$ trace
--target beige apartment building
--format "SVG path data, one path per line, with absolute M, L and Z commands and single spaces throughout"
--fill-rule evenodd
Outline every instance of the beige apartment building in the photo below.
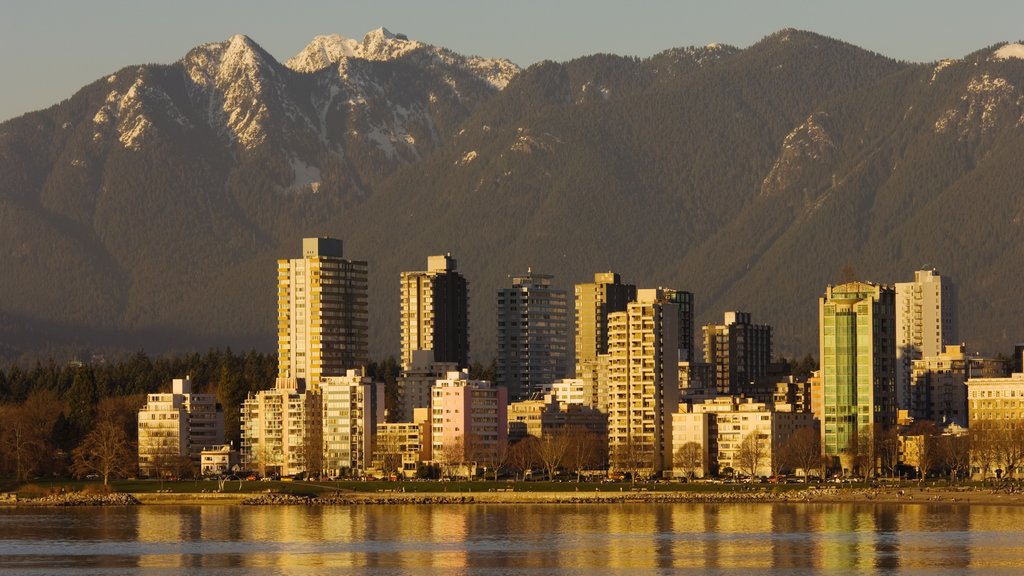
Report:
M 384 383 L 373 383 L 361 369 L 349 369 L 344 376 L 325 377 L 320 384 L 323 409 L 322 417 L 323 459 L 323 470 L 329 477 L 350 476 L 360 476 L 370 467 L 374 444 L 374 436 L 378 423 L 384 422 Z
M 183 470 L 183 460 L 187 459 L 196 473 L 201 469 L 201 456 L 204 449 L 224 444 L 224 423 L 223 414 L 213 394 L 192 394 L 192 383 L 189 378 L 172 380 L 171 393 L 148 394 L 146 403 L 138 413 L 138 449 L 140 473 L 146 476 L 155 476 Z
M 342 240 L 331 238 L 304 238 L 302 258 L 278 260 L 278 345 L 280 378 L 299 378 L 313 386 L 323 377 L 344 375 L 347 369 L 363 367 L 368 361 L 367 262 L 343 259 Z
M 411 421 L 394 423 L 378 423 L 371 470 L 381 475 L 387 477 L 398 472 L 405 478 L 415 478 L 420 462 L 426 462 L 431 459 L 430 408 L 417 408 Z
M 534 399 L 511 403 L 508 407 L 508 437 L 511 442 L 515 442 L 528 435 L 540 438 L 546 435 L 574 429 L 583 430 L 604 441 L 607 434 L 607 415 L 585 405 L 561 402 L 555 393 L 545 395 L 542 399 Z
M 749 473 L 748 462 L 743 461 L 740 454 L 742 444 L 750 435 L 755 434 L 762 451 L 757 463 L 755 476 L 770 476 L 781 463 L 777 461 L 782 447 L 797 429 L 817 427 L 814 416 L 811 412 L 793 412 L 785 410 L 777 410 L 771 405 L 731 396 L 724 396 L 698 404 L 680 406 L 680 410 L 673 415 L 673 429 L 672 446 L 674 453 L 687 443 L 694 442 L 701 445 L 703 460 L 699 476 L 715 471 L 720 473 L 730 467 L 737 474 Z M 682 475 L 681 470 L 676 470 L 675 475 Z
M 302 472 L 319 475 L 323 464 L 322 396 L 318 386 L 308 387 L 303 379 L 295 378 L 278 378 L 273 389 L 251 393 L 241 406 L 241 454 L 243 466 L 262 475 L 293 475 Z
M 1009 463 L 1005 455 L 1019 451 L 1019 438 L 1024 428 L 1024 373 L 1013 373 L 1009 378 L 972 378 L 967 381 L 967 394 L 971 443 L 971 457 L 972 475 L 976 478 L 987 478 L 1006 473 Z M 1015 477 L 1023 476 L 1018 469 Z M 1012 446 L 1017 448 L 1006 449 Z
M 455 363 L 457 369 L 468 367 L 469 344 L 468 293 L 468 281 L 456 270 L 457 262 L 450 254 L 429 256 L 427 260 L 427 270 L 401 272 L 401 325 L 402 369 L 407 370 L 414 364 L 414 354 L 419 351 L 431 351 L 430 362 Z
M 911 387 L 912 382 L 913 362 L 928 357 L 937 357 L 943 353 L 945 345 L 957 343 L 958 333 L 956 287 L 949 278 L 940 276 L 933 270 L 919 270 L 914 273 L 914 281 L 895 284 L 897 382 L 896 389 L 898 409 L 913 410 Z
M 628 304 L 625 311 L 608 314 L 608 411 L 609 461 L 614 469 L 623 470 L 641 462 L 640 474 L 657 475 L 672 466 L 672 414 L 676 412 L 679 402 L 678 305 L 669 300 L 674 292 L 659 288 L 638 290 L 636 301 Z

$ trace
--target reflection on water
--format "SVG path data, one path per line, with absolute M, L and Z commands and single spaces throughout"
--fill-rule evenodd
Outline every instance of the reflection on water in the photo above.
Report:
M 922 505 L 786 504 L 584 504 L 580 505 L 473 505 L 321 507 L 145 506 L 130 508 L 0 508 L 0 574 L 219 573 L 301 574 L 322 572 L 399 574 L 574 573 L 590 568 L 626 574 L 638 570 L 741 572 L 784 571 L 828 572 L 839 569 L 866 574 L 907 568 L 954 574 L 1018 568 L 1024 553 L 1024 541 L 1017 530 L 1024 520 L 1024 508 L 943 504 Z

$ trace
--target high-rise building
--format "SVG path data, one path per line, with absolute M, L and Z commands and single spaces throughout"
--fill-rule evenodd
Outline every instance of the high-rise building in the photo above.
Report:
M 703 327 L 704 345 L 704 362 L 714 366 L 716 388 L 719 393 L 729 395 L 740 394 L 747 385 L 766 374 L 771 361 L 772 347 L 772 331 L 770 326 L 752 324 L 751 313 L 741 312 L 725 312 L 723 325 L 710 324 Z
M 566 377 L 568 357 L 568 312 L 566 291 L 552 288 L 550 275 L 538 274 L 529 269 L 526 275 L 512 277 L 512 286 L 499 289 L 497 295 L 497 384 L 506 387 L 511 398 L 515 400 L 525 399 L 549 386 L 556 380 Z
M 823 394 L 822 441 L 825 456 L 837 457 L 844 469 L 850 469 L 860 442 L 867 441 L 873 429 L 889 427 L 895 424 L 897 411 L 895 397 L 896 362 L 895 355 L 895 293 L 891 287 L 865 282 L 851 282 L 835 286 L 828 286 L 824 297 L 819 299 L 821 377 Z
M 402 369 L 407 370 L 412 363 L 414 351 L 425 350 L 433 351 L 433 362 L 455 362 L 459 368 L 468 367 L 469 349 L 468 282 L 456 269 L 457 263 L 450 253 L 445 255 L 428 256 L 426 271 L 401 272 L 401 327 Z
M 678 313 L 678 341 L 680 361 L 694 362 L 696 353 L 694 338 L 694 295 L 690 292 L 672 289 L 665 289 L 668 301 L 677 305 Z
M 373 453 L 374 434 L 378 423 L 384 422 L 384 383 L 375 383 L 368 377 L 364 376 L 363 369 L 349 369 L 345 376 L 325 377 L 320 384 L 323 408 L 323 470 L 331 477 L 343 475 L 359 475 L 370 467 Z
M 678 408 L 679 392 L 678 305 L 670 300 L 670 293 L 661 288 L 638 290 L 636 301 L 628 304 L 625 311 L 608 314 L 608 379 L 609 457 L 613 467 L 619 470 L 638 469 L 641 473 L 655 475 L 671 467 L 672 415 Z
M 323 459 L 322 395 L 318 386 L 308 387 L 303 379 L 293 378 L 278 378 L 273 389 L 251 393 L 241 406 L 242 461 L 244 466 L 263 475 L 293 475 L 302 472 L 317 474 L 321 472 Z
M 142 474 L 152 476 L 167 474 L 179 475 L 189 462 L 198 472 L 203 449 L 224 444 L 224 416 L 213 394 L 192 394 L 192 382 L 187 379 L 173 379 L 171 392 L 147 395 L 147 403 L 140 410 L 138 416 L 138 443 L 139 467 Z
M 343 376 L 347 369 L 362 367 L 368 361 L 367 262 L 342 259 L 342 240 L 330 238 L 304 238 L 302 258 L 278 260 L 278 330 L 279 378 L 300 378 L 312 385 L 317 384 L 322 376 Z
M 958 333 L 956 289 L 950 279 L 937 274 L 932 270 L 915 271 L 913 282 L 895 283 L 896 304 L 897 366 L 897 401 L 899 409 L 910 409 L 910 396 L 911 376 L 913 361 L 928 357 L 936 357 L 943 353 L 945 345 L 957 343 Z
M 612 272 L 594 274 L 594 283 L 576 284 L 575 289 L 575 315 L 576 319 L 575 346 L 576 376 L 581 377 L 581 364 L 596 362 L 599 355 L 607 353 L 608 339 L 607 323 L 608 314 L 625 310 L 628 303 L 636 299 L 636 285 L 622 284 L 619 274 Z

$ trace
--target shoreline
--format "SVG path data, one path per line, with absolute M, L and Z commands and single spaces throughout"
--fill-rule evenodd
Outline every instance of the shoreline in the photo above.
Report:
M 280 493 L 259 493 L 201 494 L 189 493 L 131 494 L 143 505 L 342 505 L 419 505 L 442 504 L 487 504 L 504 505 L 527 504 L 633 504 L 656 503 L 738 503 L 905 504 L 939 504 L 1024 506 L 1024 494 L 992 490 L 910 489 L 861 489 L 811 488 L 781 492 L 762 491 L 742 492 L 650 492 L 628 491 L 619 492 L 593 491 L 536 492 L 522 491 L 517 492 L 377 493 L 342 492 L 311 497 L 291 496 Z
M 658 504 L 681 503 L 725 504 L 934 504 L 1024 506 L 1024 493 L 992 489 L 906 488 L 842 488 L 823 487 L 775 492 L 768 490 L 728 492 L 656 491 L 570 491 L 548 492 L 517 491 L 453 492 L 337 492 L 302 496 L 278 492 L 218 493 L 163 492 L 159 493 L 112 493 L 107 498 L 73 493 L 36 499 L 20 499 L 0 503 L 15 506 L 187 506 L 296 505 L 319 506 L 404 505 L 454 505 L 477 504 L 507 505 L 526 504 Z

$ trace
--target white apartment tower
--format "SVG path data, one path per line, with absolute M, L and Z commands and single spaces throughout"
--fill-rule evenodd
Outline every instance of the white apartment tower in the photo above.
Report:
M 192 394 L 192 382 L 187 379 L 173 379 L 171 393 L 148 394 L 146 405 L 141 408 L 138 415 L 139 467 L 142 474 L 152 476 L 162 474 L 172 465 L 178 467 L 175 461 L 188 458 L 198 471 L 202 449 L 224 444 L 224 417 L 213 394 Z
M 896 389 L 897 406 L 901 409 L 911 409 L 911 377 L 914 360 L 942 355 L 945 344 L 957 344 L 958 332 L 956 290 L 952 282 L 930 270 L 920 270 L 915 272 L 914 282 L 895 283 L 896 301 L 896 358 L 897 362 Z
M 679 402 L 678 364 L 679 360 L 679 306 L 671 300 L 673 291 L 660 289 L 638 290 L 636 301 L 628 304 L 625 311 L 608 314 L 608 352 L 609 356 L 607 404 L 608 408 L 609 459 L 615 469 L 636 467 L 653 476 L 672 467 L 672 414 L 676 412 Z
M 322 396 L 318 387 L 307 387 L 302 379 L 295 378 L 278 378 L 273 389 L 251 393 L 241 406 L 241 434 L 242 448 L 241 455 L 244 467 L 264 475 L 276 474 L 291 475 L 303 472 L 317 474 L 321 473 L 323 458 L 322 422 Z
M 334 238 L 303 238 L 303 257 L 278 260 L 278 328 L 279 378 L 299 378 L 315 386 L 323 376 L 342 376 L 347 369 L 366 365 L 368 358 L 367 279 L 367 262 L 342 259 L 342 241 Z
M 365 376 L 362 369 L 349 369 L 345 376 L 325 377 L 321 383 L 323 410 L 323 436 L 324 456 L 323 469 L 330 477 L 359 474 L 370 467 L 373 454 L 375 430 L 378 424 L 384 422 L 384 384 L 373 383 L 370 378 Z

